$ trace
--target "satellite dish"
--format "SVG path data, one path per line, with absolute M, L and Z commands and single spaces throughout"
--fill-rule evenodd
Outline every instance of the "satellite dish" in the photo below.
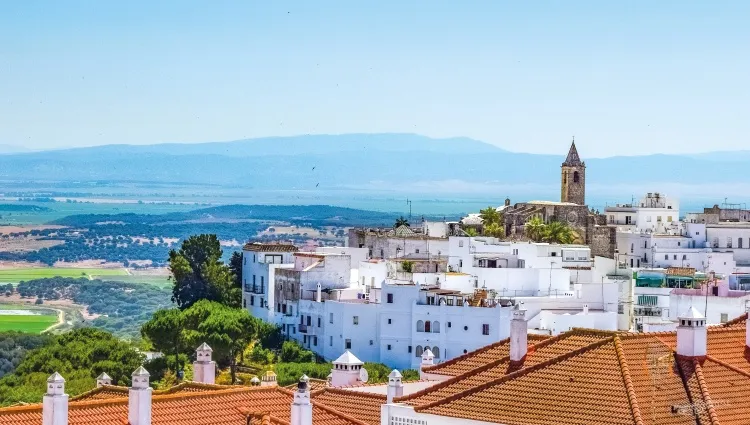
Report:
M 364 383 L 367 383 L 369 376 L 367 371 L 364 367 L 360 369 L 359 380 Z

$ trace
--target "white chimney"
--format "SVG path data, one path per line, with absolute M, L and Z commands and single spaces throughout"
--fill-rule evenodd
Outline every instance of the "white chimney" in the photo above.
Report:
M 584 315 L 588 315 L 589 311 L 589 306 L 586 302 L 583 306 L 583 313 Z
M 429 348 L 425 348 L 423 352 L 421 358 L 420 371 L 420 380 L 428 379 L 424 376 L 425 374 L 424 368 L 434 365 L 434 355 Z
M 692 306 L 684 315 L 678 316 L 677 339 L 677 355 L 687 357 L 702 357 L 706 356 L 707 348 L 707 332 L 706 328 L 705 317 L 701 314 Z
M 64 378 L 56 372 L 47 379 L 47 392 L 43 398 L 43 425 L 68 425 L 68 396 L 65 392 L 64 386 L 65 382 Z
M 394 398 L 402 397 L 404 393 L 404 389 L 402 381 L 402 376 L 398 370 L 394 369 L 388 376 L 387 399 L 387 404 L 391 404 Z
M 512 311 L 512 318 L 510 328 L 510 361 L 515 362 L 523 360 L 527 353 L 528 347 L 528 341 L 527 336 L 528 332 L 527 323 L 525 318 L 526 310 L 522 310 L 519 305 L 516 305 Z
M 312 425 L 312 406 L 310 398 L 310 394 L 308 386 L 309 380 L 307 376 L 303 374 L 298 383 L 298 388 L 294 395 L 293 402 L 291 408 L 291 420 L 290 425 Z
M 320 303 L 322 300 L 322 285 L 319 283 L 317 283 L 316 290 L 316 302 Z
M 193 381 L 206 384 L 215 384 L 216 366 L 215 361 L 212 361 L 212 348 L 204 342 L 203 344 L 196 349 L 196 360 L 193 364 Z
M 746 346 L 749 350 L 750 348 L 750 308 L 748 308 L 746 322 Z
M 129 425 L 151 425 L 151 412 L 152 390 L 149 384 L 150 374 L 141 366 L 132 373 L 132 385 L 129 391 L 129 395 L 128 399 L 129 405 L 128 415 Z
M 103 372 L 96 379 L 97 388 L 107 385 L 111 385 L 112 383 L 112 379 L 110 376 Z
M 356 385 L 363 375 L 363 369 L 364 363 L 348 350 L 333 362 L 333 368 L 331 371 L 331 387 L 342 387 Z

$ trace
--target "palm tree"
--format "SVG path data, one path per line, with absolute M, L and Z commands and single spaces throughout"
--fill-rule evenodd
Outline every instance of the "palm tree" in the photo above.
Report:
M 544 240 L 549 243 L 568 244 L 572 243 L 575 239 L 572 229 L 565 223 L 558 221 L 553 221 L 547 225 L 544 234 Z
M 482 220 L 484 226 L 491 224 L 495 224 L 502 225 L 502 217 L 495 207 L 489 206 L 485 209 L 480 210 L 480 216 Z
M 491 223 L 483 226 L 483 232 L 485 236 L 490 236 L 494 237 L 501 238 L 505 236 L 503 227 L 497 223 Z
M 527 237 L 532 240 L 538 242 L 542 241 L 546 232 L 546 225 L 539 216 L 533 216 L 525 223 L 524 230 Z
M 394 228 L 397 228 L 403 226 L 410 227 L 409 221 L 402 216 L 395 220 Z

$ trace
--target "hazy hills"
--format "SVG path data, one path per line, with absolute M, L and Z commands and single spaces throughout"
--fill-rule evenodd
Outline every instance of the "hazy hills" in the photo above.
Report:
M 458 181 L 487 185 L 556 185 L 559 179 L 559 167 L 569 146 L 563 146 L 551 156 L 509 152 L 489 144 L 467 138 L 435 139 L 409 134 L 352 134 L 335 136 L 316 135 L 254 139 L 231 142 L 193 144 L 164 144 L 145 146 L 118 145 L 40 152 L 0 155 L 0 179 L 9 180 L 171 182 L 271 189 L 398 188 L 408 184 Z M 721 152 L 690 156 L 660 155 L 587 159 L 585 151 L 580 152 L 588 167 L 587 182 L 598 185 L 624 184 L 644 184 L 671 182 L 683 184 L 706 183 L 750 183 L 750 177 L 740 162 L 750 159 L 750 152 Z

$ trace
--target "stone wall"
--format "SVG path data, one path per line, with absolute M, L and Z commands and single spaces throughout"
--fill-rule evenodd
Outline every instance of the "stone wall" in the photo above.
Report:
M 590 241 L 589 245 L 591 249 L 591 256 L 599 256 L 609 258 L 614 258 L 614 253 L 616 246 L 616 226 L 602 226 L 596 225 L 591 228 Z

